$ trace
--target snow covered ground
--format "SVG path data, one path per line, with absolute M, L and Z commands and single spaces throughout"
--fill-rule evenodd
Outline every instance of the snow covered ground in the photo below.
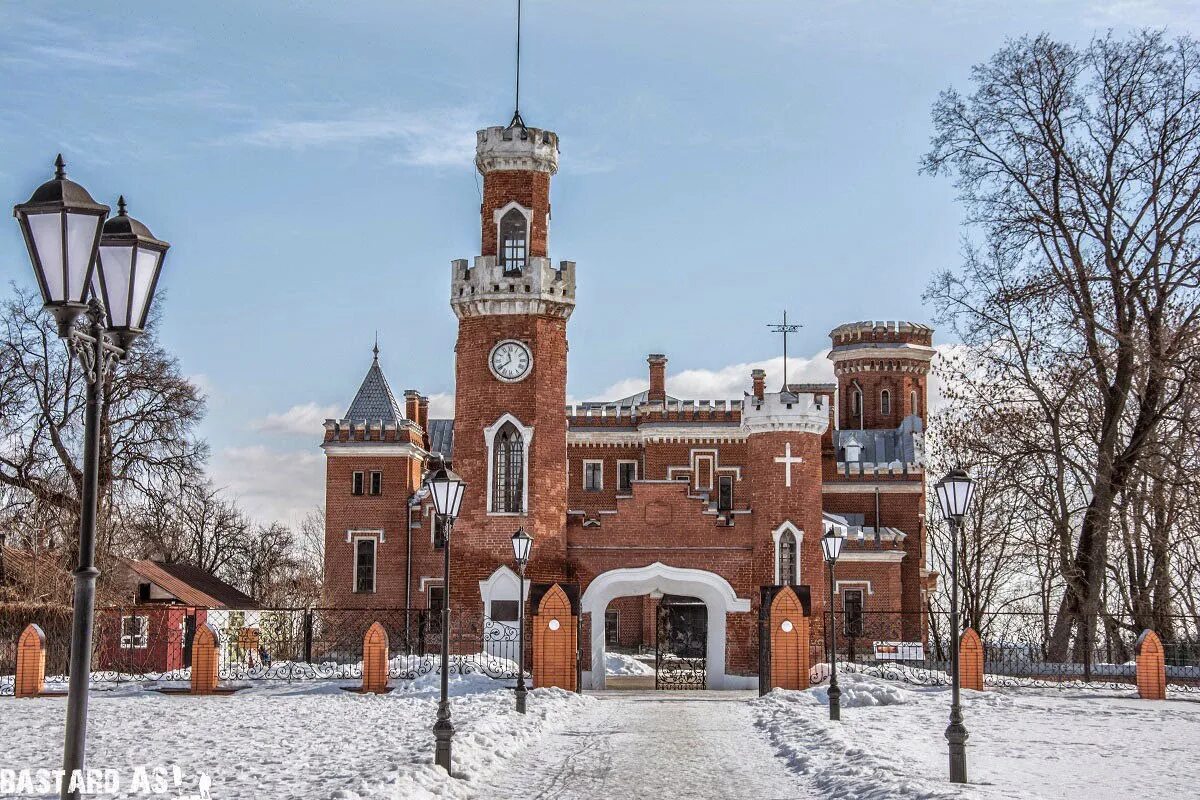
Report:
M 452 716 L 457 731 L 453 744 L 454 781 L 432 764 L 438 674 L 403 683 L 388 696 L 361 695 L 341 690 L 335 682 L 260 684 L 229 696 L 207 697 L 167 695 L 130 685 L 91 694 L 88 767 L 119 769 L 123 791 L 103 797 L 143 797 L 128 790 L 134 767 L 179 767 L 183 782 L 171 797 L 197 794 L 201 774 L 208 775 L 213 800 L 275 798 L 327 798 L 338 800 L 365 798 L 476 798 L 478 784 L 528 744 L 567 721 L 596 701 L 557 689 L 533 690 L 528 699 L 528 715 L 515 714 L 513 693 L 500 683 L 480 675 L 451 676 Z M 60 768 L 66 698 L 9 699 L 0 698 L 0 771 Z
M 616 676 L 652 676 L 656 673 L 652 664 L 629 655 L 611 652 L 605 652 L 605 670 L 607 675 Z
M 984 692 L 963 691 L 964 717 L 970 736 L 967 749 L 969 786 L 960 789 L 947 783 L 947 750 L 943 735 L 949 711 L 950 689 L 902 685 L 853 674 L 839 676 L 843 692 L 841 723 L 829 722 L 826 685 L 803 692 L 777 691 L 752 701 L 757 724 L 781 757 L 823 797 L 862 800 L 894 800 L 936 798 L 1050 798 L 1057 800 L 1096 800 L 1125 797 L 1180 798 L 1192 795 L 1200 781 L 1200 763 L 1194 757 L 1195 742 L 1200 741 L 1200 697 L 1158 701 L 1139 700 L 1136 693 L 1087 689 L 989 689 Z

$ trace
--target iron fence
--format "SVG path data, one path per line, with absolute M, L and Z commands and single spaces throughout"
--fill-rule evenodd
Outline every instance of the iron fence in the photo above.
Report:
M 409 681 L 440 670 L 442 612 L 426 609 L 279 608 L 248 610 L 201 610 L 190 613 L 180 606 L 144 605 L 134 607 L 97 609 L 93 638 L 92 683 L 97 684 L 188 681 L 196 630 L 207 624 L 218 633 L 219 678 L 225 681 L 362 679 L 363 637 L 372 623 L 379 622 L 388 633 L 390 678 Z M 450 611 L 450 674 L 481 674 L 496 679 L 516 679 L 520 664 L 518 621 L 497 621 L 468 610 Z M 47 683 L 67 682 L 69 640 L 63 631 L 47 632 Z M 16 636 L 0 637 L 0 665 L 15 664 Z M 0 680 L 0 694 L 12 694 L 11 678 Z M 9 666 L 0 675 L 13 674 Z
M 1089 647 L 1072 638 L 1059 654 L 1054 651 L 1045 615 L 1014 612 L 990 614 L 978 630 L 984 647 L 985 686 L 1129 689 L 1136 684 L 1135 649 L 1141 630 L 1129 620 L 1109 616 Z M 948 612 L 907 613 L 868 611 L 848 614 L 838 611 L 830 627 L 828 614 L 812 622 L 822 633 L 811 654 L 811 680 L 817 684 L 829 679 L 828 657 L 831 628 L 835 635 L 839 668 L 886 679 L 925 685 L 949 685 L 951 664 L 950 619 Z M 1179 691 L 1200 692 L 1200 640 L 1188 618 L 1179 617 L 1165 632 L 1167 686 Z

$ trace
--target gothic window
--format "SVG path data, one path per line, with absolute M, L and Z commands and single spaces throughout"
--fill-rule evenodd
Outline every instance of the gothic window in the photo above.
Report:
M 527 254 L 527 240 L 528 224 L 525 216 L 518 208 L 511 208 L 501 217 L 499 229 L 499 252 L 500 262 L 506 274 L 519 274 L 525 269 Z
M 372 538 L 360 538 L 355 541 L 355 575 L 354 592 L 368 592 L 375 592 L 375 571 L 376 541 Z
M 880 413 L 883 415 L 890 415 L 891 411 L 891 401 L 890 392 L 887 390 L 882 390 L 880 397 Z
M 524 443 L 522 435 L 511 422 L 507 422 L 500 429 L 493 440 L 492 457 L 493 461 L 492 512 L 518 513 L 523 511 L 523 499 L 524 477 L 523 471 Z
M 779 540 L 778 550 L 779 584 L 785 585 L 798 583 L 798 554 L 797 541 L 794 534 L 790 531 L 784 531 Z

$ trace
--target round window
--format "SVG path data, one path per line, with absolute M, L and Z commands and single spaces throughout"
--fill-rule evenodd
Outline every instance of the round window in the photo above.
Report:
M 793 625 L 790 620 L 784 620 L 781 625 L 781 629 L 786 633 L 790 633 L 793 629 Z
M 560 629 L 560 624 L 559 619 L 553 618 L 549 621 L 548 626 L 551 631 L 556 631 Z

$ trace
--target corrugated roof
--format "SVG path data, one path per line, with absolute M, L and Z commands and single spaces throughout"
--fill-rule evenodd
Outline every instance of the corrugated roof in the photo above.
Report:
M 428 431 L 430 443 L 430 452 L 449 460 L 453 458 L 454 419 L 428 419 Z
M 203 569 L 185 564 L 172 564 L 149 560 L 129 561 L 129 566 L 140 575 L 174 596 L 182 603 L 186 605 L 210 608 L 252 609 L 259 606 L 252 598 Z
M 378 363 L 378 348 L 376 347 L 373 362 L 366 375 L 344 418 L 352 422 L 397 422 L 405 418 Z

